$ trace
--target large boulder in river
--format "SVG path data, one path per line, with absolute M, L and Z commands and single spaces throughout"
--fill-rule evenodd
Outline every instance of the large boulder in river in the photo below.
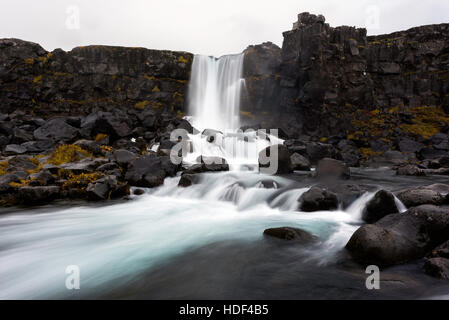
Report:
M 364 264 L 373 264 L 381 266 L 385 266 L 405 263 L 424 256 L 437 246 L 449 239 L 449 209 L 428 205 L 413 208 L 404 213 L 393 214 L 387 216 L 373 224 L 368 224 L 361 227 L 354 233 L 346 246 L 355 260 Z
M 316 172 L 316 177 L 322 179 L 350 179 L 350 168 L 348 167 L 342 162 L 338 160 L 326 158 L 319 161 Z
M 106 177 L 99 179 L 94 182 L 90 183 L 86 189 L 87 194 L 90 200 L 104 200 L 116 198 L 127 195 L 129 193 L 129 189 L 127 185 L 122 184 L 118 183 L 116 176 L 106 176 Z
M 341 156 L 339 155 L 337 150 L 335 149 L 333 145 L 329 144 L 320 143 L 312 142 L 307 145 L 307 151 L 308 157 L 313 164 L 315 164 L 319 161 L 325 158 L 340 158 Z
M 259 168 L 261 173 L 272 174 L 287 174 L 293 172 L 290 154 L 286 146 L 282 145 L 274 145 L 262 150 L 259 154 Z
M 298 153 L 294 153 L 290 158 L 291 158 L 292 169 L 294 170 L 305 171 L 310 171 L 311 167 L 310 161 L 306 158 Z
M 293 241 L 297 241 L 301 242 L 305 244 L 311 243 L 317 240 L 317 237 L 304 230 L 296 228 L 286 227 L 279 228 L 273 228 L 264 230 L 264 235 L 284 240 Z
M 444 196 L 439 192 L 432 188 L 426 187 L 421 187 L 419 188 L 409 189 L 399 193 L 397 196 L 400 201 L 407 207 L 414 207 L 427 204 L 436 205 L 441 205 L 446 201 Z
M 338 208 L 339 201 L 337 195 L 329 191 L 314 187 L 308 191 L 303 194 L 298 200 L 300 203 L 300 210 L 307 212 L 321 211 L 334 210 Z
M 394 195 L 390 192 L 385 190 L 379 190 L 375 195 L 366 205 L 362 213 L 362 219 L 368 223 L 372 223 L 376 222 L 386 216 L 390 214 L 399 213 L 396 203 Z
M 149 156 L 143 156 L 129 163 L 125 178 L 131 186 L 148 187 L 150 188 L 159 186 L 163 184 L 165 177 L 170 176 L 174 176 L 179 169 L 179 165 L 173 164 L 168 156 L 161 157 Z

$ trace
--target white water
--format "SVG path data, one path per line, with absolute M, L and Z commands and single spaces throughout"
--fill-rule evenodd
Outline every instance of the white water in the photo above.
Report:
M 220 131 L 233 130 L 238 129 L 239 123 L 241 90 L 244 82 L 242 75 L 243 71 L 243 54 L 229 55 L 218 58 L 200 55 L 195 55 L 192 67 L 189 89 L 189 111 L 191 116 L 193 116 L 193 124 L 197 129 L 201 131 L 208 128 L 213 128 Z
M 309 254 L 321 264 L 333 261 L 336 253 L 341 250 L 357 227 L 354 224 L 360 214 L 359 210 L 305 213 L 297 212 L 295 206 L 299 197 L 306 189 L 295 189 L 282 193 L 292 183 L 288 179 L 264 176 L 252 172 L 240 173 L 227 172 L 215 174 L 205 174 L 201 183 L 185 189 L 176 187 L 180 177 L 167 179 L 164 186 L 148 191 L 147 195 L 126 203 L 103 207 L 77 207 L 44 213 L 30 211 L 2 216 L 0 220 L 0 267 L 1 299 L 24 298 L 68 298 L 92 294 L 97 290 L 114 287 L 124 283 L 131 277 L 187 250 L 197 248 L 214 242 L 235 240 L 260 241 L 264 228 L 288 226 L 302 228 L 318 236 L 322 243 Z M 81 270 L 81 289 L 78 293 L 65 290 L 65 268 L 69 265 L 78 265 Z M 260 189 L 260 180 L 275 180 L 280 189 Z

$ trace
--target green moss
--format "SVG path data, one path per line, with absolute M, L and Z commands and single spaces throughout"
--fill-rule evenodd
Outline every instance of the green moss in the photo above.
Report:
M 179 56 L 178 61 L 178 62 L 187 64 L 187 63 L 190 61 L 182 56 Z
M 426 139 L 430 138 L 437 133 L 439 133 L 443 127 L 449 124 L 449 116 L 446 114 L 441 106 L 423 106 L 421 107 L 409 108 L 406 110 L 413 114 L 413 124 L 401 124 L 400 127 L 401 130 L 410 135 L 418 137 L 420 136 Z
M 77 189 L 84 190 L 87 185 L 91 183 L 96 181 L 104 176 L 104 174 L 98 172 L 90 173 L 86 173 L 78 174 L 78 175 L 68 172 L 61 172 L 58 174 L 62 177 L 66 178 L 67 180 L 62 186 L 63 189 L 71 189 L 75 188 Z

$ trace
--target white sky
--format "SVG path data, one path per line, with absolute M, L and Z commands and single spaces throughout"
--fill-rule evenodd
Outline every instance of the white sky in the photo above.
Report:
M 317 14 L 323 14 L 332 26 L 347 25 L 363 27 L 368 26 L 368 34 L 379 34 L 402 30 L 419 25 L 449 22 L 449 0 L 443 0 L 218 0 L 0 0 L 0 38 L 18 38 L 40 43 L 47 50 L 58 48 L 69 50 L 76 46 L 95 44 L 115 45 L 186 51 L 219 56 L 224 54 L 242 52 L 248 45 L 271 41 L 282 47 L 282 32 L 290 30 L 298 13 L 306 11 Z

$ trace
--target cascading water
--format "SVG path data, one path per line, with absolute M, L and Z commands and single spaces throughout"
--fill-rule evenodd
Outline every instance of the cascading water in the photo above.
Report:
M 191 78 L 189 89 L 189 101 L 188 108 L 192 119 L 192 123 L 197 129 L 201 130 L 212 128 L 223 132 L 237 129 L 239 125 L 241 90 L 244 80 L 242 76 L 244 54 L 237 54 L 224 56 L 218 59 L 210 56 L 195 55 L 192 67 Z
M 270 145 L 282 143 L 277 137 L 269 135 L 269 139 L 259 137 L 257 132 L 239 132 L 240 120 L 240 104 L 242 88 L 244 84 L 243 73 L 243 66 L 244 54 L 236 54 L 216 58 L 197 54 L 194 58 L 188 96 L 189 96 L 188 109 L 191 115 L 187 118 L 200 133 L 188 135 L 193 149 L 184 159 L 184 164 L 196 164 L 199 156 L 218 157 L 226 159 L 232 171 L 246 169 L 256 170 L 258 163 L 258 153 Z M 214 141 L 208 141 L 208 136 L 202 133 L 207 129 L 212 129 L 215 134 Z

